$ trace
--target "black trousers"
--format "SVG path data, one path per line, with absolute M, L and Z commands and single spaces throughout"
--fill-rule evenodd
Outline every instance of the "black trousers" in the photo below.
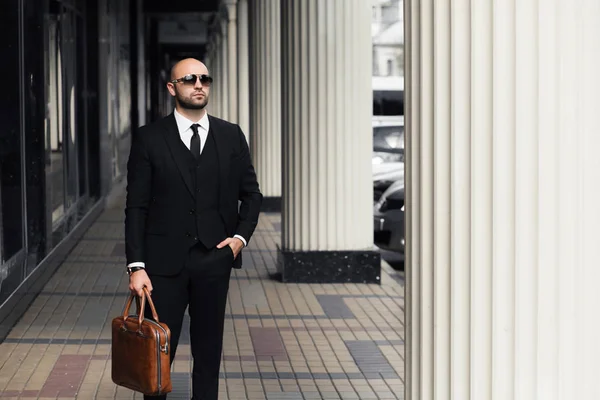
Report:
M 161 276 L 149 275 L 153 288 L 151 298 L 154 303 L 160 320 L 169 326 L 171 333 L 171 365 L 173 362 L 180 337 L 185 309 L 189 306 L 191 351 L 193 359 L 192 388 L 193 400 L 218 400 L 219 373 L 222 350 L 225 311 L 231 271 L 234 259 L 233 252 L 228 245 L 221 249 L 214 248 L 209 250 L 199 244 L 190 249 L 186 265 L 180 274 L 175 276 Z M 144 396 L 145 400 L 166 399 L 166 396 Z M 145 317 L 152 318 L 148 308 Z

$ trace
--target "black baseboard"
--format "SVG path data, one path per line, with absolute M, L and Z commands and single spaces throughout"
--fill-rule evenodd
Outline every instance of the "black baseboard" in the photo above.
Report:
M 370 283 L 381 284 L 381 258 L 380 253 L 373 251 L 296 251 L 281 250 L 278 255 L 279 278 L 282 282 L 293 283 Z
M 272 212 L 274 213 L 281 212 L 281 197 L 263 197 L 261 208 L 261 212 Z
M 45 285 L 88 229 L 98 217 L 104 209 L 105 203 L 105 199 L 101 198 L 90 210 L 64 239 L 48 254 L 0 307 L 0 344 L 4 339 L 13 327 L 25 313 L 33 301 L 41 291 Z

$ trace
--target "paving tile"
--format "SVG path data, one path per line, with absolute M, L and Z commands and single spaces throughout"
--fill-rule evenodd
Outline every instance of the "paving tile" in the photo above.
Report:
M 312 399 L 316 400 L 317 399 L 321 399 L 321 393 L 317 391 L 313 392 L 302 392 L 303 395 L 305 399 Z
M 301 392 L 267 392 L 266 395 L 266 399 L 269 400 L 303 400 L 304 398 Z
M 294 373 L 290 372 L 277 372 L 278 377 L 281 379 L 295 379 L 296 377 Z
M 168 396 L 169 399 L 182 399 L 189 400 L 191 397 L 191 378 L 190 373 L 172 372 L 171 374 L 171 378 L 173 390 Z
M 367 379 L 380 379 L 384 373 L 386 378 L 397 378 L 398 376 L 393 368 L 383 354 L 376 343 L 372 341 L 347 341 L 345 343 L 353 357 L 360 370 Z
M 343 296 L 337 295 L 316 295 L 317 298 L 323 310 L 328 318 L 355 318 L 354 314 L 347 305 L 345 301 Z
M 111 256 L 125 256 L 125 243 L 115 243 L 113 249 L 111 253 Z
M 220 386 L 220 399 L 281 400 L 292 399 L 350 399 L 403 398 L 404 316 L 404 284 L 402 274 L 384 265 L 381 286 L 354 284 L 283 284 L 271 278 L 276 272 L 281 222 L 279 214 L 264 212 L 246 253 L 244 269 L 233 271 L 226 314 L 223 361 Z M 143 400 L 141 396 L 111 383 L 111 344 L 110 321 L 121 311 L 128 295 L 127 278 L 124 273 L 123 202 L 122 197 L 114 208 L 106 210 L 92 226 L 58 269 L 0 347 L 0 399 L 37 398 L 42 394 L 57 399 L 126 399 Z M 190 376 L 192 363 L 190 353 L 189 316 L 185 313 L 180 344 L 172 373 L 173 390 L 168 399 L 190 399 Z
M 252 343 L 257 359 L 261 357 L 273 357 L 277 356 L 281 358 L 287 359 L 287 354 L 281 337 L 277 328 L 259 327 L 251 327 L 250 332 Z
M 56 362 L 48 378 L 39 393 L 39 397 L 75 397 L 82 381 L 85 371 L 90 360 L 90 355 L 61 355 Z
M 242 304 L 243 303 L 246 307 L 250 306 L 263 307 L 268 306 L 268 303 L 262 283 L 260 281 L 256 282 L 249 282 L 245 284 L 240 286 Z
M 295 375 L 297 379 L 311 379 L 313 378 L 311 373 L 307 372 L 296 372 Z

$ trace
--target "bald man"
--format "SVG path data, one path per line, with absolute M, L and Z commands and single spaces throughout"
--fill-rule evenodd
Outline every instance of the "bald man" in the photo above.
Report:
M 184 59 L 173 67 L 167 89 L 176 102 L 174 112 L 155 123 L 141 127 L 134 137 L 128 162 L 125 232 L 127 267 L 132 292 L 141 295 L 144 287 L 149 289 L 160 320 L 168 325 L 171 331 L 170 356 L 173 362 L 179 340 L 185 311 L 189 305 L 191 351 L 193 359 L 192 399 L 217 400 L 226 302 L 231 268 L 241 268 L 242 260 L 241 252 L 250 240 L 258 221 L 262 198 L 246 140 L 239 126 L 209 115 L 206 109 L 209 102 L 212 79 L 206 66 L 196 59 Z M 144 396 L 145 399 L 167 398 Z

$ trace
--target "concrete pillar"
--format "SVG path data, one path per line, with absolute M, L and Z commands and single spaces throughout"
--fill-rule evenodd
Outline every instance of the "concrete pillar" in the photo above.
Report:
M 282 99 L 283 176 L 282 233 L 283 281 L 322 282 L 380 282 L 380 256 L 373 249 L 373 192 L 371 172 L 372 144 L 371 33 L 371 3 L 363 0 L 289 0 L 281 3 Z
M 228 100 L 228 121 L 234 123 L 238 123 L 238 66 L 237 57 L 238 53 L 237 36 L 237 0 L 226 0 L 225 4 L 226 10 L 227 48 L 227 74 L 228 90 L 227 94 Z
M 228 24 L 226 20 L 220 22 L 221 35 L 220 50 L 221 54 L 220 65 L 220 75 L 219 77 L 221 85 L 219 86 L 221 119 L 229 120 L 230 99 L 229 86 L 229 74 L 228 47 L 229 39 L 227 35 L 228 30 L 227 27 Z
M 206 53 L 203 60 L 201 60 L 207 67 L 209 69 L 209 73 L 212 73 L 212 67 L 214 64 L 214 59 L 212 59 L 212 38 L 209 37 L 207 41 L 206 48 Z
M 221 68 L 222 64 L 221 38 L 219 33 L 215 32 L 212 38 L 212 54 L 211 59 L 214 59 L 214 64 L 212 67 L 208 66 L 210 72 L 214 79 L 212 84 L 210 97 L 209 110 L 212 110 L 212 115 L 220 118 L 222 110 L 221 97 L 222 99 L 222 84 L 221 80 L 222 76 Z
M 237 55 L 238 59 L 237 76 L 238 122 L 248 141 L 250 137 L 249 130 L 250 126 L 249 121 L 249 39 L 248 0 L 238 0 L 237 9 L 237 39 L 238 51 Z
M 250 145 L 253 160 L 263 195 L 263 210 L 281 211 L 281 155 L 282 151 L 281 144 L 281 45 L 280 2 L 274 1 L 250 0 L 249 8 L 251 13 L 250 18 L 250 73 L 252 77 L 249 83 L 250 95 L 249 103 L 251 140 Z
M 600 399 L 600 354 L 598 309 L 600 305 L 598 254 L 598 227 L 600 223 L 600 140 L 598 119 L 600 84 L 600 3 L 586 0 L 561 1 L 510 0 L 493 2 L 461 0 L 405 0 L 407 173 L 406 399 L 418 400 L 441 399 L 481 400 L 528 399 Z
M 146 119 L 148 111 L 146 84 L 146 54 L 145 31 L 143 4 L 143 0 L 136 0 L 136 15 L 137 22 L 136 26 L 137 32 L 137 43 L 132 43 L 131 48 L 137 50 L 137 77 L 132 77 L 133 79 L 137 79 L 138 91 L 137 89 L 138 119 L 138 126 L 146 125 Z

